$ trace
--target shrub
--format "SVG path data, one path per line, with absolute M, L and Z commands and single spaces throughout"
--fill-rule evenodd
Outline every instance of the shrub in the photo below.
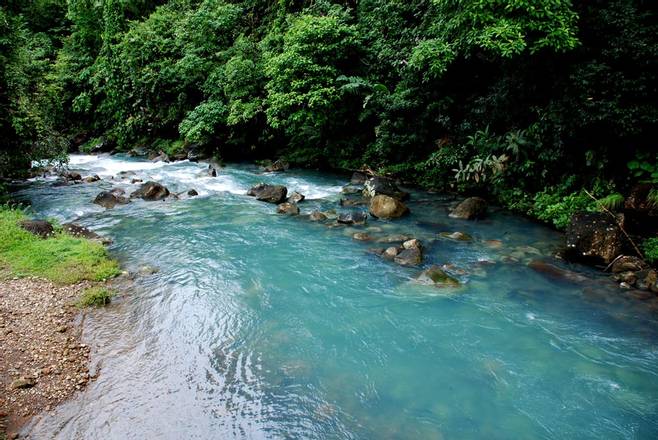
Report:
M 112 293 L 109 289 L 102 287 L 91 287 L 83 290 L 82 294 L 76 303 L 76 306 L 80 308 L 91 307 L 100 307 L 109 304 L 111 301 Z
M 652 237 L 654 238 L 649 238 L 644 241 L 642 245 L 645 256 L 646 261 L 651 264 L 655 264 L 658 263 L 658 237 Z

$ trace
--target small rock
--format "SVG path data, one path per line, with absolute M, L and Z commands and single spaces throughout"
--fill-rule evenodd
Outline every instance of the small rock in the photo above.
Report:
M 616 259 L 613 264 L 611 268 L 612 273 L 617 273 L 629 271 L 639 271 L 646 268 L 647 264 L 641 259 L 637 257 L 633 256 L 623 256 Z
M 461 202 L 449 215 L 449 217 L 470 220 L 482 218 L 486 215 L 487 207 L 487 202 L 483 199 L 479 197 L 470 197 Z
M 62 174 L 62 175 L 66 180 L 71 181 L 81 181 L 82 177 L 80 173 L 73 171 L 69 171 Z
M 400 250 L 396 247 L 390 247 L 386 249 L 385 249 L 381 255 L 383 258 L 392 260 L 398 255 L 399 251 Z
M 113 191 L 104 191 L 98 194 L 94 200 L 93 203 L 97 204 L 104 207 L 108 209 L 114 208 L 117 204 L 126 204 L 130 202 L 129 199 L 117 194 Z
M 289 215 L 297 215 L 301 212 L 299 208 L 296 204 L 285 202 L 286 203 L 282 203 L 277 206 L 277 213 Z
M 11 382 L 10 387 L 10 388 L 15 389 L 26 389 L 34 387 L 36 384 L 36 380 L 32 378 L 28 378 L 22 377 L 20 378 L 15 380 Z
M 354 233 L 352 236 L 353 239 L 359 241 L 369 241 L 372 239 L 370 235 L 366 233 L 362 232 L 356 232 L 358 233 Z
M 351 211 L 353 212 L 339 214 L 337 218 L 337 222 L 341 224 L 348 224 L 361 225 L 366 223 L 367 214 L 361 211 Z
M 194 189 L 191 189 L 187 191 L 187 195 L 192 197 L 194 196 L 198 196 L 198 192 Z
M 296 192 L 293 192 L 288 196 L 287 201 L 289 203 L 296 204 L 301 202 L 305 200 L 305 196 L 304 195 L 300 193 L 295 191 Z
M 86 183 L 92 183 L 101 180 L 99 176 L 97 175 L 92 175 L 84 178 L 83 181 Z
M 309 218 L 310 220 L 315 222 L 319 221 L 323 221 L 327 220 L 327 216 L 323 213 L 319 211 L 314 211 L 310 214 Z
M 413 247 L 411 248 L 406 248 L 400 252 L 394 259 L 395 263 L 405 266 L 414 266 L 419 265 L 422 261 L 422 250 L 418 247 Z
M 461 232 L 451 232 L 453 233 L 445 232 L 441 232 L 439 235 L 442 237 L 457 241 L 472 241 L 472 237 L 469 235 L 465 233 Z
M 459 281 L 449 275 L 441 268 L 437 266 L 432 266 L 425 270 L 418 276 L 417 280 L 423 284 L 427 284 L 434 285 L 438 287 L 455 287 L 460 285 Z
M 21 228 L 29 232 L 42 238 L 46 238 L 53 234 L 54 230 L 52 225 L 48 221 L 42 220 L 22 220 L 19 224 Z
M 131 184 L 133 184 L 142 183 L 143 181 L 142 179 L 138 178 L 134 178 L 131 180 Z
M 403 244 L 403 248 L 406 249 L 420 249 L 422 248 L 422 244 L 420 240 L 416 239 L 412 239 L 405 241 Z

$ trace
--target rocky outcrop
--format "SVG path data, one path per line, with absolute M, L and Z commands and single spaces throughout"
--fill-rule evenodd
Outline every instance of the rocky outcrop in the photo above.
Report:
M 418 276 L 417 281 L 424 284 L 432 285 L 438 287 L 456 287 L 460 284 L 458 280 L 454 278 L 444 271 L 441 267 L 435 265 L 425 270 Z
M 614 261 L 611 267 L 611 272 L 616 274 L 617 273 L 632 271 L 634 272 L 642 270 L 648 267 L 644 261 L 638 257 L 632 256 L 621 256 Z
M 626 242 L 622 232 L 616 221 L 608 213 L 592 212 L 582 212 L 574 215 L 566 231 L 566 247 L 565 256 L 572 260 L 580 260 L 594 264 L 601 263 L 608 264 L 623 252 Z M 623 215 L 618 215 L 617 220 L 623 224 Z
M 87 228 L 82 226 L 75 223 L 66 223 L 62 225 L 64 232 L 75 237 L 80 237 L 99 242 L 103 244 L 109 244 L 113 241 L 106 237 L 101 236 Z
M 353 173 L 351 178 L 350 180 L 350 184 L 355 185 L 364 185 L 368 177 L 365 173 L 357 171 Z
M 142 184 L 139 189 L 135 191 L 130 194 L 130 198 L 140 198 L 146 201 L 158 201 L 163 200 L 170 195 L 168 188 L 156 182 L 150 181 Z
M 278 185 L 272 185 L 261 183 L 251 188 L 246 195 L 256 197 L 257 200 L 272 203 L 278 204 L 282 203 L 286 200 L 287 190 L 286 186 Z
M 126 204 L 131 201 L 127 198 L 122 196 L 123 191 L 116 191 L 104 191 L 98 194 L 94 200 L 93 203 L 100 205 L 107 209 L 111 209 L 120 204 Z
M 42 220 L 23 220 L 19 222 L 21 228 L 29 232 L 42 238 L 46 238 L 54 233 L 53 226 L 48 221 Z
M 341 224 L 354 225 L 361 225 L 366 223 L 367 214 L 361 211 L 351 211 L 353 212 L 343 213 L 339 214 L 337 218 L 337 222 Z
M 300 211 L 299 207 L 295 204 L 287 202 L 286 202 L 279 204 L 277 207 L 277 213 L 289 215 L 299 215 Z
M 301 202 L 305 200 L 305 196 L 304 195 L 300 193 L 295 191 L 296 192 L 293 192 L 288 196 L 287 201 L 289 203 L 296 204 Z
M 406 200 L 409 196 L 409 194 L 399 189 L 393 180 L 385 177 L 375 176 L 365 180 L 363 192 L 364 197 L 372 198 L 378 195 L 386 195 L 401 200 Z
M 480 219 L 486 217 L 487 207 L 487 202 L 483 199 L 479 197 L 470 197 L 461 202 L 449 215 L 449 217 L 468 220 Z
M 383 219 L 387 219 L 398 218 L 410 212 L 406 205 L 396 198 L 386 195 L 381 194 L 373 197 L 369 206 L 369 213 L 375 217 Z

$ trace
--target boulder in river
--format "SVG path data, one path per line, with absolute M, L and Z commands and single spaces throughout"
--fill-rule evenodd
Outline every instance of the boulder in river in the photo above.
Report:
M 353 239 L 359 241 L 368 241 L 372 240 L 372 238 L 368 233 L 362 232 L 357 232 L 352 235 L 352 237 Z
M 417 281 L 423 284 L 427 284 L 432 285 L 439 287 L 456 287 L 460 284 L 458 280 L 454 278 L 444 271 L 441 267 L 435 265 L 425 270 L 418 276 Z
M 323 221 L 327 220 L 327 216 L 325 214 L 321 212 L 316 210 L 311 213 L 309 217 L 310 220 L 316 222 Z
M 256 197 L 257 200 L 272 203 L 278 204 L 282 203 L 286 200 L 287 190 L 286 186 L 278 185 L 272 185 L 261 183 L 251 188 L 248 192 L 247 195 Z
M 295 191 L 296 192 L 293 192 L 288 196 L 287 201 L 289 203 L 296 204 L 301 202 L 305 200 L 305 196 L 304 195 L 300 193 Z
M 449 217 L 468 220 L 479 219 L 485 217 L 487 209 L 487 202 L 483 199 L 479 197 L 470 197 L 461 202 L 449 215 Z
M 467 234 L 462 232 L 457 231 L 452 233 L 448 232 L 441 232 L 439 235 L 442 237 L 457 241 L 472 241 L 472 237 L 471 236 Z
M 139 189 L 131 193 L 130 198 L 141 198 L 147 201 L 156 201 L 163 200 L 170 195 L 168 188 L 156 182 L 152 181 L 147 182 L 142 184 Z
M 279 204 L 277 207 L 277 213 L 289 215 L 297 215 L 301 212 L 300 211 L 299 207 L 295 204 L 293 203 L 286 202 Z
M 619 215 L 616 222 L 609 214 L 600 212 L 581 212 L 574 215 L 566 231 L 566 257 L 573 260 L 584 260 L 593 264 L 601 263 L 608 264 L 623 252 L 626 242 L 617 221 L 623 223 L 623 215 Z
M 191 197 L 197 196 L 199 195 L 198 193 L 195 189 L 191 189 L 187 191 L 187 195 Z
M 367 214 L 361 211 L 351 211 L 351 212 L 339 214 L 337 218 L 337 222 L 341 224 L 356 225 L 361 225 L 366 223 Z
M 570 270 L 562 268 L 554 264 L 538 259 L 534 259 L 528 263 L 528 267 L 547 278 L 552 280 L 563 281 L 574 283 L 584 283 L 588 281 L 588 278 Z
M 71 181 L 81 181 L 82 177 L 80 173 L 75 171 L 67 171 L 62 174 L 62 175 L 66 180 Z
M 393 197 L 384 194 L 380 194 L 373 197 L 370 202 L 369 209 L 369 213 L 375 217 L 383 219 L 387 219 L 398 218 L 408 213 L 410 211 L 403 202 Z
M 82 226 L 75 223 L 66 223 L 62 224 L 62 228 L 66 233 L 75 237 L 80 237 L 99 242 L 103 244 L 109 244 L 113 241 L 106 237 L 104 237 L 94 232 L 87 228 Z
M 211 164 L 209 164 L 207 171 L 208 175 L 211 177 L 217 177 L 217 169 Z
M 118 204 L 126 204 L 130 202 L 127 198 L 122 196 L 121 193 L 113 191 L 104 191 L 98 194 L 94 200 L 93 203 L 100 205 L 107 209 L 113 208 Z
M 392 179 L 380 176 L 375 176 L 366 180 L 364 184 L 363 195 L 366 197 L 371 198 L 381 194 L 386 195 L 401 200 L 406 200 L 409 196 L 409 194 L 400 190 Z
M 405 266 L 414 266 L 419 265 L 422 261 L 422 249 L 419 247 L 412 247 L 410 248 L 404 248 L 396 255 L 394 259 L 395 263 Z
M 48 221 L 42 220 L 22 220 L 19 224 L 21 228 L 29 232 L 42 238 L 46 238 L 52 235 L 54 231 L 53 226 Z

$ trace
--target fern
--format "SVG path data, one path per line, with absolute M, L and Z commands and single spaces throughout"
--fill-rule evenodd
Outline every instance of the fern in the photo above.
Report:
M 652 188 L 654 189 L 651 189 L 647 196 L 647 202 L 650 207 L 658 207 L 658 189 L 656 188 Z
M 623 206 L 625 198 L 621 194 L 617 193 L 612 193 L 605 197 L 598 200 L 597 203 L 600 208 L 610 210 L 616 210 Z

